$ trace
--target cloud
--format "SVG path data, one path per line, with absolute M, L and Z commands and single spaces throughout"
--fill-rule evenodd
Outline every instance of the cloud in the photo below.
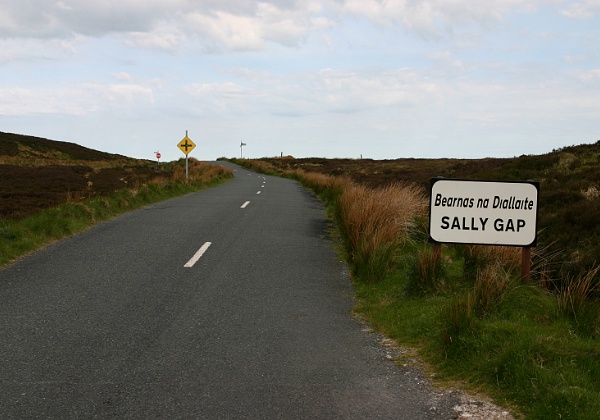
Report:
M 184 89 L 184 93 L 193 97 L 185 103 L 194 104 L 202 113 L 211 112 L 241 112 L 262 115 L 284 115 L 290 117 L 297 117 L 324 114 L 349 114 L 394 108 L 410 109 L 438 103 L 442 98 L 442 84 L 432 80 L 429 76 L 410 69 L 357 71 L 339 70 L 328 68 L 319 71 L 288 74 L 281 74 L 262 72 L 255 72 L 242 68 L 231 72 L 232 76 L 237 76 L 238 82 L 191 84 Z
M 203 113 L 208 112 L 219 112 L 239 113 L 252 108 L 255 99 L 260 96 L 256 91 L 241 84 L 233 82 L 215 83 L 192 84 L 184 87 L 183 92 L 197 100 L 191 102 L 195 104 L 195 108 L 199 110 Z
M 590 83 L 590 84 L 595 82 L 598 83 L 598 88 L 600 88 L 600 68 L 596 68 L 588 71 L 584 71 L 576 72 L 574 74 L 576 78 L 582 82 L 586 83 Z
M 147 86 L 123 83 L 113 84 L 86 83 L 74 86 L 58 88 L 34 89 L 19 87 L 0 87 L 0 116 L 19 116 L 41 114 L 58 114 L 79 116 L 105 109 L 114 108 L 126 108 L 135 104 L 154 104 L 154 95 L 152 89 Z
M 486 25 L 499 21 L 505 13 L 530 11 L 542 5 L 553 4 L 558 0 L 489 0 L 478 2 L 471 0 L 267 0 L 260 1 L 244 0 L 88 0 L 84 1 L 68 0 L 53 1 L 43 0 L 4 0 L 0 14 L 0 39 L 24 37 L 69 39 L 74 36 L 99 37 L 118 34 L 128 46 L 169 51 L 177 51 L 190 40 L 196 40 L 202 48 L 214 51 L 253 51 L 265 49 L 269 42 L 294 47 L 305 41 L 311 34 L 329 31 L 351 18 L 367 19 L 377 26 L 399 27 L 426 39 L 443 37 L 461 25 Z M 587 0 L 572 4 L 565 12 L 570 15 L 586 15 L 598 9 L 598 0 Z
M 289 46 L 297 45 L 312 32 L 332 27 L 334 23 L 321 15 L 322 7 L 315 1 L 268 0 L 264 1 L 232 0 L 225 2 L 217 0 L 88 0 L 84 1 L 66 0 L 51 2 L 44 0 L 3 0 L 3 6 L 0 12 L 0 38 L 70 38 L 76 35 L 95 37 L 118 34 L 123 37 L 125 43 L 130 46 L 175 51 L 190 38 L 200 39 L 201 45 L 212 48 L 237 51 L 263 49 L 267 41 Z
M 46 39 L 22 38 L 10 39 L 0 39 L 0 64 L 7 64 L 13 62 L 21 61 L 30 63 L 36 61 L 41 62 L 60 61 L 65 57 L 78 52 L 84 46 L 87 39 L 82 36 L 78 35 L 67 39 L 60 39 L 56 38 Z
M 516 12 L 526 13 L 531 12 L 543 5 L 554 4 L 558 0 L 488 0 L 484 1 L 462 0 L 343 0 L 338 3 L 338 13 L 367 18 L 378 25 L 387 26 L 400 26 L 413 33 L 425 39 L 433 39 L 445 36 L 458 27 L 472 24 L 486 26 L 500 21 L 505 14 Z
M 241 50 L 261 50 L 264 46 L 264 37 L 263 28 L 259 21 L 247 16 L 240 16 L 223 12 L 217 12 L 213 15 L 206 15 L 202 13 L 196 12 L 187 16 L 186 21 L 189 28 L 208 39 L 213 49 L 217 49 L 223 47 L 228 50 L 240 51 Z
M 175 52 L 179 50 L 182 45 L 184 45 L 187 39 L 186 35 L 179 28 L 169 25 L 163 24 L 148 31 L 142 32 L 128 32 L 122 35 L 126 45 L 133 47 L 138 47 L 146 49 L 162 50 L 169 52 Z
M 579 19 L 587 19 L 593 17 L 600 12 L 600 0 L 584 0 L 582 1 L 576 1 L 571 3 L 567 8 L 562 11 L 563 15 L 564 15 L 570 18 Z

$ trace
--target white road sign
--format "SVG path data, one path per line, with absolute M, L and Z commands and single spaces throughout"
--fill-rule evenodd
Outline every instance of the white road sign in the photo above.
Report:
M 431 242 L 520 246 L 526 247 L 535 246 L 537 239 L 537 223 L 539 182 L 505 182 L 465 180 L 434 178 L 431 182 L 430 217 L 429 224 Z

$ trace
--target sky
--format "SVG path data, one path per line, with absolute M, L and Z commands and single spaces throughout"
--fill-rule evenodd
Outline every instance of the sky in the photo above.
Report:
M 197 146 L 188 156 L 203 160 L 240 156 L 254 158 L 278 156 L 375 159 L 508 157 L 545 153 L 564 146 L 594 143 L 600 139 L 600 0 L 53 0 L 0 0 L 0 131 L 43 137 L 137 158 L 154 159 L 158 150 L 164 162 L 185 157 L 176 145 L 187 134 Z

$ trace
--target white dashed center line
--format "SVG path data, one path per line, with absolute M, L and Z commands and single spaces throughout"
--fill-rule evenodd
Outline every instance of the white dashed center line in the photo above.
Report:
M 202 256 L 211 245 L 213 243 L 209 242 L 205 242 L 202 246 L 196 253 L 184 266 L 186 268 L 190 268 L 194 266 L 194 265 Z
M 241 207 L 243 209 L 247 207 L 250 203 L 250 201 L 246 201 Z

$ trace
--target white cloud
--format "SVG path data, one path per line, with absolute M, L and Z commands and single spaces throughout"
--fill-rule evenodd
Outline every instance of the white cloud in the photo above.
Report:
M 438 103 L 442 98 L 441 94 L 443 90 L 437 82 L 415 71 L 408 69 L 363 72 L 327 69 L 312 73 L 277 74 L 261 72 L 252 72 L 247 69 L 239 69 L 234 73 L 245 80 L 242 84 L 233 82 L 196 84 L 184 88 L 184 92 L 196 98 L 193 102 L 206 111 L 215 110 L 232 112 L 242 110 L 264 115 L 272 115 L 303 116 L 317 114 L 340 113 L 356 113 L 391 107 L 412 108 Z
M 90 86 L 91 90 L 101 90 L 114 105 L 121 106 L 125 106 L 130 103 L 140 102 L 141 103 L 147 103 L 151 104 L 154 103 L 154 98 L 152 89 L 146 86 L 127 84 L 113 84 L 106 86 Z
M 194 84 L 184 87 L 184 94 L 189 95 L 192 99 L 187 103 L 191 109 L 203 115 L 212 114 L 222 114 L 237 115 L 246 113 L 256 107 L 256 100 L 261 95 L 255 90 L 234 82 L 227 82 L 225 83 L 200 83 Z
M 185 44 L 187 38 L 183 32 L 176 27 L 168 25 L 161 25 L 145 32 L 130 32 L 123 34 L 123 38 L 126 45 L 148 49 L 162 50 L 165 51 L 172 52 L 180 50 L 181 46 Z
M 187 18 L 188 26 L 195 32 L 203 35 L 210 40 L 213 47 L 218 47 L 222 46 L 229 50 L 239 51 L 240 50 L 261 50 L 264 46 L 264 36 L 263 29 L 259 22 L 251 17 L 234 15 L 229 13 L 221 12 L 216 12 L 212 17 L 201 13 L 192 13 Z
M 581 81 L 585 83 L 600 82 L 600 68 L 596 68 L 588 71 L 582 71 L 574 73 L 576 78 Z M 600 88 L 600 84 L 598 87 Z
M 101 37 L 108 34 L 120 34 L 129 46 L 158 49 L 171 51 L 176 50 L 191 36 L 199 36 L 204 45 L 231 50 L 261 50 L 267 41 L 295 46 L 313 31 L 331 27 L 334 23 L 321 15 L 323 8 L 318 2 L 277 0 L 256 1 L 236 0 L 224 2 L 217 0 L 89 0 L 85 1 L 65 0 L 54 2 L 43 0 L 31 0 L 25 3 L 21 0 L 3 0 L 4 4 L 0 12 L 0 38 L 30 37 L 68 39 L 77 34 L 92 37 Z
M 587 19 L 593 17 L 600 12 L 600 0 L 584 0 L 580 1 L 571 2 L 566 9 L 564 9 L 562 13 L 566 16 L 570 18 L 581 19 Z
M 69 39 L 76 34 L 91 37 L 101 37 L 108 34 L 119 34 L 129 46 L 176 51 L 190 38 L 199 37 L 201 45 L 212 49 L 239 50 L 263 50 L 267 41 L 295 47 L 313 33 L 332 30 L 349 16 L 368 19 L 377 25 L 402 27 L 425 38 L 439 38 L 461 25 L 479 24 L 483 25 L 499 21 L 505 13 L 517 11 L 528 12 L 541 5 L 554 4 L 557 0 L 488 0 L 484 2 L 469 0 L 325 0 L 320 2 L 313 0 L 229 0 L 225 2 L 218 0 L 88 0 L 84 1 L 68 0 L 50 2 L 46 0 L 3 0 L 3 7 L 0 11 L 0 38 L 28 37 Z M 597 9 L 598 0 L 588 0 L 571 5 L 566 11 L 570 14 L 584 14 Z
M 131 75 L 131 74 L 122 71 L 120 72 L 116 72 L 112 74 L 113 78 L 120 81 L 130 81 L 133 79 Z
M 54 62 L 62 60 L 66 56 L 79 52 L 85 45 L 87 38 L 82 36 L 74 36 L 68 39 L 61 39 L 57 38 L 51 39 L 20 38 L 12 39 L 0 39 L 0 63 L 8 63 L 21 61 L 29 63 L 36 62 Z
M 509 12 L 530 12 L 543 4 L 554 4 L 558 0 L 488 0 L 484 1 L 462 0 L 342 0 L 338 9 L 341 13 L 365 17 L 378 24 L 391 25 L 399 24 L 408 30 L 426 38 L 436 38 L 444 35 L 460 25 L 475 24 L 484 25 L 499 21 L 503 15 Z
M 21 116 L 39 114 L 58 114 L 79 116 L 109 108 L 126 108 L 134 104 L 154 104 L 154 97 L 152 89 L 146 86 L 130 84 L 107 84 L 87 83 L 80 85 L 60 88 L 34 89 L 19 87 L 0 87 L 0 116 Z

